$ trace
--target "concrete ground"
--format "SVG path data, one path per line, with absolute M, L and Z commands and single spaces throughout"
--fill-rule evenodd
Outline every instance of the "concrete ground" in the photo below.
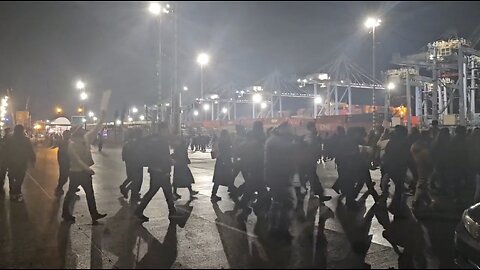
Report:
M 181 217 L 174 222 L 168 220 L 168 212 L 162 191 L 158 193 L 145 212 L 151 221 L 141 225 L 132 215 L 134 207 L 121 197 L 118 187 L 126 177 L 119 148 L 106 148 L 103 153 L 94 153 L 95 167 L 94 186 L 98 210 L 109 215 L 97 225 L 92 226 L 83 191 L 79 192 L 80 198 L 76 203 L 74 214 L 78 220 L 73 224 L 63 223 L 60 216 L 63 197 L 57 198 L 54 193 L 58 177 L 55 149 L 39 147 L 37 151 L 37 165 L 28 172 L 23 188 L 25 203 L 12 203 L 7 196 L 0 200 L 0 268 L 369 268 L 381 268 L 398 267 L 398 256 L 388 241 L 382 235 L 383 229 L 375 216 L 371 219 L 364 217 L 365 213 L 373 204 L 371 196 L 366 199 L 365 208 L 355 213 L 347 211 L 335 191 L 330 189 L 337 176 L 333 162 L 319 165 L 318 173 L 332 200 L 323 204 L 307 197 L 303 206 L 298 208 L 292 227 L 293 240 L 290 245 L 270 238 L 263 233 L 266 223 L 261 217 L 250 215 L 246 223 L 238 222 L 233 209 L 234 205 L 226 193 L 226 188 L 221 187 L 219 193 L 223 200 L 213 206 L 210 200 L 214 162 L 208 153 L 191 153 L 191 169 L 196 181 L 194 189 L 199 191 L 198 199 L 188 203 L 188 192 L 185 188 L 178 191 L 184 197 L 175 203 Z M 394 223 L 395 238 L 416 255 L 416 266 L 432 268 L 453 268 L 453 230 L 459 220 L 430 218 L 419 221 L 413 219 Z M 149 175 L 145 173 L 142 195 L 149 188 Z M 378 182 L 380 172 L 374 171 L 371 176 Z M 237 186 L 243 181 L 239 176 Z

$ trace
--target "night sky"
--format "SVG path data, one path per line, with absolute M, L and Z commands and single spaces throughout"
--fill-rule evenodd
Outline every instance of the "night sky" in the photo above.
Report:
M 277 70 L 283 74 L 290 76 L 312 73 L 342 53 L 346 54 L 365 70 L 370 70 L 371 37 L 363 26 L 364 19 L 371 14 L 378 14 L 383 22 L 377 33 L 378 71 L 388 68 L 393 53 L 409 54 L 421 51 L 427 43 L 445 36 L 456 35 L 469 38 L 476 28 L 480 26 L 480 3 L 469 2 L 224 2 L 180 2 L 177 11 L 179 18 L 178 32 L 179 42 L 179 84 L 188 86 L 193 91 L 199 91 L 199 67 L 195 60 L 198 52 L 207 51 L 211 56 L 211 63 L 206 69 L 206 89 L 228 83 L 241 87 L 245 87 Z M 92 97 L 87 105 L 92 108 L 98 108 L 101 90 L 113 89 L 110 116 L 124 105 L 151 103 L 156 100 L 155 63 L 158 27 L 155 20 L 147 11 L 148 2 L 20 2 L 0 2 L 0 90 L 13 87 L 16 106 L 24 109 L 26 97 L 30 96 L 30 109 L 36 119 L 51 117 L 57 104 L 63 107 L 69 112 L 73 111 L 78 103 L 78 94 L 74 88 L 75 79 L 82 78 L 87 84 L 87 89 Z M 167 28 L 165 36 L 169 37 Z

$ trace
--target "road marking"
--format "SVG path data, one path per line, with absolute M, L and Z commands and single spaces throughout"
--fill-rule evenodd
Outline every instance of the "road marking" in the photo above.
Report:
M 28 173 L 26 175 L 31 179 L 32 179 L 35 184 L 39 187 L 48 198 L 52 201 L 54 200 L 52 196 L 49 194 L 48 193 L 39 183 L 35 178 Z

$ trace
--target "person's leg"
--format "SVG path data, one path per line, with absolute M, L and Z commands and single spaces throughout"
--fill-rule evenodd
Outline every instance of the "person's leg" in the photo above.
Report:
M 70 178 L 69 187 L 64 199 L 62 213 L 62 217 L 65 219 L 71 219 L 72 217 L 72 202 L 74 201 L 75 197 L 75 193 L 79 185 L 79 180 L 78 173 L 72 172 L 69 176 Z
M 218 190 L 219 186 L 217 183 L 214 183 L 212 190 L 212 197 L 217 195 Z
M 430 175 L 428 171 L 422 166 L 418 165 L 420 166 L 417 166 L 418 170 L 418 178 L 415 195 L 413 202 L 413 207 L 415 208 L 419 207 L 421 203 L 425 203 L 425 204 L 429 205 L 431 201 L 429 189 L 429 185 L 430 185 L 429 181 Z
M 391 176 L 392 181 L 394 182 L 395 188 L 394 194 L 391 203 L 390 209 L 392 213 L 396 216 L 400 214 L 401 215 L 402 214 L 405 192 L 405 175 L 400 173 L 398 173 Z
M 81 187 L 84 189 L 89 210 L 91 217 L 93 218 L 98 215 L 94 193 L 92 182 L 92 176 L 89 175 L 85 173 L 83 173 L 79 176 L 81 177 L 80 182 Z
M 143 212 L 156 193 L 157 193 L 161 186 L 161 185 L 154 173 L 150 173 L 150 188 L 142 199 L 136 211 L 137 216 L 138 215 L 143 215 Z
M 133 170 L 132 171 L 133 176 L 132 177 L 132 182 L 130 186 L 131 194 L 131 200 L 138 201 L 140 198 L 140 192 L 143 180 L 143 167 L 138 167 Z
M 167 203 L 170 214 L 174 214 L 175 213 L 174 200 L 172 192 L 172 187 L 170 181 L 170 174 L 161 174 L 163 175 L 159 175 L 161 185 L 163 193 Z
M 58 194 L 61 190 L 61 194 L 63 194 L 63 188 L 65 184 L 66 184 L 68 180 L 69 168 L 68 164 L 59 164 L 59 178 L 57 188 L 56 187 L 56 191 Z

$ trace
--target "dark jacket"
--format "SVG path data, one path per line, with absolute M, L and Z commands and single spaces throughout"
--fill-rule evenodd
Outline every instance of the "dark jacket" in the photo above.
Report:
M 270 186 L 274 185 L 289 186 L 293 184 L 292 179 L 295 172 L 294 149 L 292 139 L 287 136 L 282 136 L 273 134 L 266 142 L 265 149 L 265 179 Z
M 408 139 L 404 138 L 392 138 L 387 145 L 385 151 L 384 160 L 383 165 L 384 163 L 384 170 L 391 175 L 406 174 L 407 169 L 409 165 L 412 161 L 412 158 L 410 152 L 410 143 Z
M 170 152 L 168 138 L 164 136 L 155 135 L 147 136 L 145 143 L 148 150 L 145 154 L 146 159 L 146 163 L 149 168 L 150 173 L 152 171 L 167 173 L 171 173 L 171 167 L 173 164 L 172 160 L 170 157 Z
M 128 166 L 132 166 L 139 167 L 143 166 L 145 162 L 145 158 L 144 158 L 146 147 L 144 146 L 145 142 L 141 139 L 129 139 L 125 144 L 122 149 L 122 159 Z
M 59 164 L 59 166 L 64 167 L 69 167 L 70 163 L 69 157 L 68 154 L 68 150 L 69 140 L 65 140 L 63 139 L 59 141 L 57 156 L 57 160 Z
M 21 168 L 25 167 L 26 168 L 29 162 L 35 163 L 36 158 L 32 143 L 30 141 L 27 137 L 20 135 L 14 135 L 7 139 L 6 150 L 7 164 L 9 168 L 17 168 L 21 167 Z

